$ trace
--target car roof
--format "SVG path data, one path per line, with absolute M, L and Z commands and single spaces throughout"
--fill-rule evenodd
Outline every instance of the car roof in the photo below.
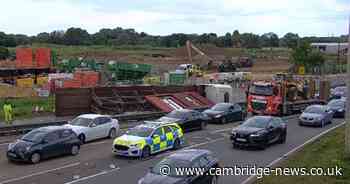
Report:
M 174 123 L 159 121 L 144 121 L 144 124 L 140 124 L 144 127 L 154 128 L 154 129 L 162 126 L 173 125 Z
M 311 105 L 306 108 L 326 108 L 326 106 L 324 105 Z
M 69 128 L 62 126 L 46 126 L 48 127 L 43 127 L 35 129 L 36 130 L 40 131 L 51 132 L 59 130 L 69 130 Z
M 110 117 L 107 115 L 93 114 L 84 114 L 77 117 L 83 118 L 92 119 L 94 119 L 100 117 Z
M 173 154 L 167 157 L 170 159 L 176 159 L 189 161 L 191 162 L 199 157 L 203 155 L 211 154 L 212 152 L 208 150 L 200 149 L 186 149 L 188 150 L 184 150 L 178 151 Z

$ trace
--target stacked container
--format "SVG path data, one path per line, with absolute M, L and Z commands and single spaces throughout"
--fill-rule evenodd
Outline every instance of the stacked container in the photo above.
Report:
M 35 65 L 33 59 L 33 50 L 30 48 L 17 48 L 16 51 L 16 68 L 33 68 Z
M 36 66 L 39 68 L 48 68 L 50 67 L 51 55 L 51 50 L 48 48 L 39 48 L 37 49 L 36 50 L 35 58 L 36 62 Z

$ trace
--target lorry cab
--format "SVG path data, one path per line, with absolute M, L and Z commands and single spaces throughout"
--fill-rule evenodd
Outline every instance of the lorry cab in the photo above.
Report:
M 251 84 L 248 90 L 248 100 L 247 98 L 248 106 L 248 112 L 252 112 L 254 114 L 264 114 L 277 115 L 280 111 L 281 106 L 282 102 L 282 94 L 281 85 L 273 82 L 261 81 L 257 82 L 255 82 Z

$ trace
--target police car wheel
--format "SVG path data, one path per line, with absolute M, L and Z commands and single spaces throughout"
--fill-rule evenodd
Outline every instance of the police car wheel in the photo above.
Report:
M 179 149 L 181 145 L 180 144 L 180 140 L 178 139 L 177 138 L 174 142 L 173 150 L 174 149 L 175 150 Z
M 147 145 L 142 151 L 142 158 L 146 158 L 150 156 L 150 149 Z

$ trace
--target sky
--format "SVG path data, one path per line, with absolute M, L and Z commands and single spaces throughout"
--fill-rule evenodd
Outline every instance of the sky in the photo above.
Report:
M 269 32 L 274 32 L 281 36 L 289 32 L 297 33 L 301 36 L 335 36 L 347 34 L 350 14 L 350 0 L 7 0 L 1 2 L 0 21 L 0 30 L 7 33 L 35 35 L 41 32 L 50 32 L 54 30 L 65 30 L 71 27 L 80 27 L 92 33 L 98 32 L 101 28 L 114 28 L 118 27 L 133 28 L 138 32 L 144 32 L 154 35 L 167 35 L 173 33 L 216 33 L 221 36 L 228 32 L 232 33 L 236 29 L 242 32 L 251 32 L 257 34 L 261 34 Z

